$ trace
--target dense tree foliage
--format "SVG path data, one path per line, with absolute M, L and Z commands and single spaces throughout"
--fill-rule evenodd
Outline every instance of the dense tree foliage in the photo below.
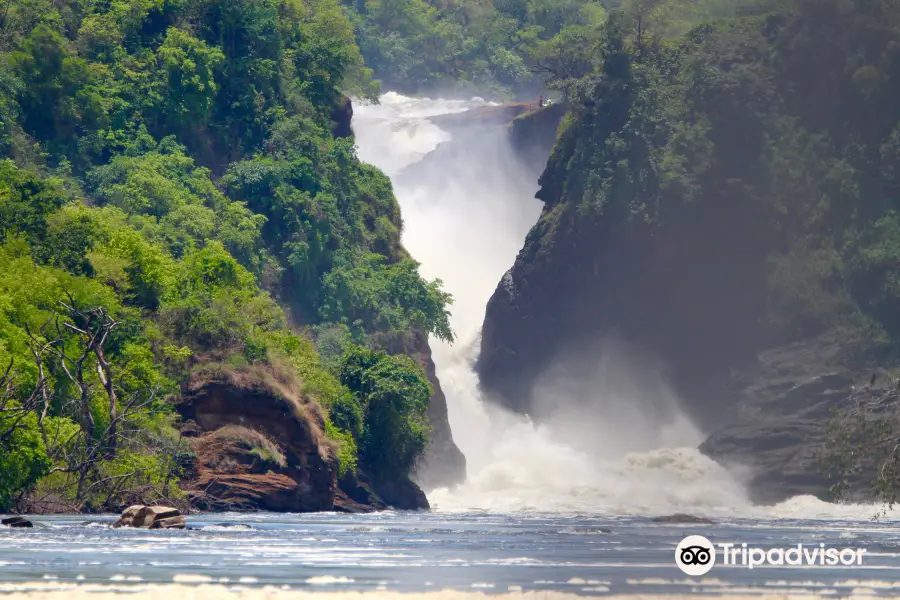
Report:
M 527 269 L 556 265 L 556 289 L 579 289 L 582 297 L 553 304 L 561 313 L 553 324 L 567 335 L 614 330 L 664 356 L 684 388 L 718 393 L 710 379 L 727 365 L 747 364 L 760 350 L 828 333 L 842 340 L 843 359 L 856 366 L 862 358 L 889 367 L 896 364 L 900 344 L 900 194 L 896 178 L 900 119 L 900 5 L 891 0 L 806 0 L 688 3 L 653 0 L 629 0 L 611 15 L 594 40 L 575 34 L 576 44 L 557 44 L 545 59 L 550 73 L 570 94 L 572 106 L 541 182 L 545 210 L 520 256 Z M 828 435 L 831 457 L 845 461 L 836 470 L 876 479 L 876 490 L 893 503 L 897 488 L 896 379 L 887 393 L 841 412 Z M 593 282 L 584 265 L 592 259 Z
M 700 23 L 760 10 L 770 0 L 466 0 L 451 2 L 428 0 L 342 0 L 357 30 L 357 38 L 366 63 L 387 87 L 405 92 L 470 93 L 531 98 L 541 90 L 557 90 L 567 94 L 571 85 L 591 69 L 607 15 L 612 11 L 619 13 L 633 28 L 637 46 L 656 38 L 678 36 Z
M 498 0 L 488 1 L 468 0 L 450 3 L 421 0 L 344 0 L 356 27 L 360 47 L 366 62 L 387 87 L 403 91 L 464 91 L 470 93 L 513 94 L 536 93 L 542 85 L 542 75 L 535 67 L 535 56 L 545 53 L 544 46 L 558 37 L 569 41 L 573 35 L 569 28 L 589 32 L 605 20 L 604 3 L 599 0 Z
M 430 387 L 421 368 L 407 356 L 394 356 L 353 345 L 344 355 L 340 372 L 341 381 L 353 394 L 353 399 L 342 409 L 341 418 L 358 439 L 360 456 L 363 465 L 382 477 L 395 477 L 409 472 L 424 449 L 429 428 L 427 416 Z
M 189 454 L 178 432 L 171 402 L 192 370 L 208 361 L 243 362 L 266 361 L 299 371 L 307 393 L 335 414 L 325 429 L 340 443 L 341 470 L 356 468 L 356 443 L 370 438 L 346 410 L 356 398 L 339 380 L 340 355 L 319 354 L 311 337 L 333 331 L 353 331 L 353 340 L 365 344 L 371 335 L 402 337 L 414 328 L 449 339 L 448 301 L 438 282 L 425 282 L 400 244 L 401 218 L 387 177 L 357 160 L 352 139 L 334 137 L 345 92 L 373 99 L 378 90 L 362 60 L 351 23 L 335 0 L 192 0 L 185 2 L 134 0 L 80 3 L 34 1 L 5 3 L 0 14 L 0 421 L 0 510 L 113 510 L 129 502 L 179 496 L 177 483 Z M 382 427 L 377 434 L 385 462 L 365 461 L 379 476 L 404 477 L 422 448 L 424 428 L 411 446 L 399 430 L 395 461 L 392 437 Z M 414 370 L 409 402 L 390 405 L 419 419 L 425 375 Z M 392 417 L 377 421 L 385 427 L 409 425 Z
M 900 38 L 900 11 L 890 2 L 822 2 L 795 0 L 770 13 L 768 3 L 742 4 L 743 17 L 713 21 L 672 39 L 656 21 L 668 6 L 665 2 L 643 3 L 649 8 L 638 16 L 626 5 L 609 20 L 596 44 L 589 73 L 570 84 L 574 108 L 541 181 L 541 197 L 550 204 L 525 246 L 529 256 L 556 251 L 548 239 L 567 234 L 593 248 L 596 244 L 573 230 L 557 226 L 573 216 L 596 241 L 599 230 L 628 232 L 637 249 L 622 273 L 623 291 L 639 292 L 649 269 L 667 268 L 656 281 L 695 281 L 678 293 L 699 305 L 703 298 L 716 298 L 727 310 L 701 315 L 706 320 L 723 317 L 716 331 L 765 344 L 844 326 L 895 344 L 900 335 L 896 306 L 897 226 L 895 172 L 898 113 L 895 49 Z M 647 308 L 647 293 L 626 314 Z M 686 337 L 699 323 L 683 322 Z M 664 321 L 663 310 L 653 312 Z

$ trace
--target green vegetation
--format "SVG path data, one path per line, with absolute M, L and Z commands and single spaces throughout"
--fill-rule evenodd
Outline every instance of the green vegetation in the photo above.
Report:
M 405 92 L 460 92 L 499 95 L 534 95 L 542 85 L 543 75 L 537 67 L 535 57 L 546 52 L 545 45 L 555 43 L 555 38 L 569 40 L 577 33 L 587 35 L 605 20 L 604 3 L 599 0 L 465 0 L 461 2 L 440 3 L 423 0 L 344 0 L 356 28 L 359 44 L 367 65 L 372 68 L 384 87 Z
M 896 356 L 900 334 L 900 87 L 900 11 L 891 0 L 505 0 L 432 3 L 422 0 L 120 0 L 85 2 L 8 1 L 0 12 L 0 510 L 115 510 L 130 502 L 181 499 L 177 484 L 191 458 L 172 407 L 189 375 L 216 364 L 264 363 L 297 371 L 307 395 L 324 407 L 342 478 L 361 468 L 380 479 L 406 478 L 427 444 L 430 386 L 413 360 L 381 351 L 404 346 L 412 330 L 451 340 L 447 296 L 438 282 L 426 282 L 400 244 L 401 216 L 387 177 L 357 159 L 352 139 L 337 137 L 346 93 L 373 100 L 380 90 L 372 75 L 392 89 L 521 95 L 556 89 L 572 106 L 541 182 L 546 211 L 526 242 L 523 261 L 596 253 L 597 240 L 629 239 L 629 261 L 612 287 L 647 326 L 680 339 L 696 338 L 692 360 L 719 359 L 725 351 L 695 332 L 714 328 L 719 339 L 752 340 L 740 352 L 841 328 L 873 357 Z M 285 460 L 277 446 L 246 433 L 247 450 L 276 467 Z M 668 322 L 669 308 L 707 305 L 710 297 L 729 309 Z M 646 277 L 648 266 L 665 270 L 665 277 Z
M 636 13 L 629 3 L 609 20 L 592 52 L 579 56 L 594 59 L 588 73 L 570 85 L 574 108 L 541 181 L 541 195 L 550 205 L 526 244 L 530 256 L 553 251 L 550 238 L 575 232 L 560 226 L 571 216 L 605 230 L 625 227 L 650 261 L 655 248 L 671 242 L 668 277 L 676 281 L 689 270 L 703 270 L 713 287 L 698 292 L 703 298 L 715 297 L 732 308 L 722 331 L 756 328 L 761 344 L 813 335 L 837 327 L 848 327 L 867 340 L 882 339 L 891 351 L 900 339 L 898 271 L 900 225 L 894 172 L 900 112 L 891 78 L 895 75 L 894 46 L 900 39 L 900 12 L 889 2 L 821 2 L 793 0 L 768 13 L 768 3 L 740 3 L 741 18 L 722 19 L 694 28 L 683 36 L 669 37 L 670 2 L 635 2 L 651 9 Z M 686 235 L 696 239 L 694 244 L 679 243 Z
M 358 42 L 366 63 L 386 88 L 411 93 L 463 93 L 531 98 L 546 89 L 568 92 L 568 88 L 591 70 L 607 16 L 613 11 L 632 23 L 639 43 L 652 38 L 676 36 L 703 22 L 759 9 L 764 0 L 464 0 L 452 2 L 437 2 L 430 0 L 342 0 L 356 29 Z
M 356 469 L 357 444 L 381 443 L 379 460 L 365 458 L 367 467 L 380 477 L 405 477 L 423 448 L 422 391 L 429 389 L 423 373 L 407 365 L 409 399 L 390 398 L 390 416 L 366 416 L 366 428 L 346 415 L 347 406 L 376 404 L 339 381 L 341 357 L 351 340 L 365 344 L 376 338 L 401 339 L 414 329 L 450 339 L 446 296 L 439 283 L 424 281 L 400 244 L 401 217 L 387 177 L 357 160 L 352 140 L 333 136 L 345 92 L 373 98 L 378 90 L 362 60 L 350 21 L 335 0 L 298 0 L 50 2 L 7 2 L 0 13 L 0 375 L 0 510 L 115 510 L 135 501 L 181 500 L 177 483 L 192 455 L 178 432 L 173 403 L 191 372 L 214 362 L 236 364 L 261 361 L 298 371 L 306 394 L 334 412 L 325 430 L 335 440 L 342 473 Z M 250 449 L 274 465 L 284 461 L 277 449 L 258 442 Z M 313 344 L 317 333 L 322 333 L 322 356 Z
M 892 510 L 900 498 L 900 446 L 897 441 L 900 430 L 900 380 L 889 376 L 887 386 L 865 386 L 854 390 L 843 406 L 835 410 L 825 429 L 824 442 L 816 460 L 831 483 L 828 491 L 831 499 L 837 501 L 852 499 L 861 492 L 869 491 L 879 501 L 883 503 L 883 513 Z
M 428 402 L 431 390 L 420 367 L 407 356 L 393 356 L 353 345 L 345 355 L 340 370 L 341 381 L 353 394 L 353 398 L 345 404 L 339 415 L 342 423 L 346 423 L 347 430 L 353 432 L 359 444 L 360 458 L 364 467 L 383 477 L 393 478 L 409 472 L 415 465 L 415 461 L 424 449 L 429 428 L 427 416 Z
M 536 268 L 594 259 L 594 273 L 602 269 L 602 281 L 581 289 L 616 290 L 582 300 L 571 321 L 583 329 L 610 314 L 616 326 L 666 358 L 688 386 L 710 384 L 710 373 L 729 365 L 745 364 L 761 350 L 829 333 L 842 340 L 843 359 L 852 365 L 866 359 L 885 366 L 896 364 L 900 349 L 900 192 L 897 182 L 898 142 L 900 138 L 900 5 L 888 0 L 804 0 L 689 3 L 660 0 L 632 0 L 611 14 L 596 39 L 574 34 L 571 43 L 555 43 L 547 61 L 551 84 L 567 92 L 572 107 L 541 181 L 545 212 L 529 236 L 522 256 L 532 280 Z M 896 390 L 840 411 L 826 438 L 839 487 L 875 480 L 875 493 L 893 503 L 900 480 L 896 463 Z

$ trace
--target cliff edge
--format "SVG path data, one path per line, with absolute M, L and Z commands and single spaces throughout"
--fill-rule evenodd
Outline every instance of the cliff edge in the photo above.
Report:
M 875 366 L 888 367 L 899 335 L 897 278 L 896 162 L 900 113 L 879 102 L 877 123 L 848 118 L 860 110 L 872 115 L 873 90 L 864 91 L 856 67 L 833 67 L 826 57 L 846 55 L 858 35 L 872 40 L 874 23 L 865 10 L 845 7 L 823 15 L 804 5 L 784 14 L 705 25 L 682 40 L 677 56 L 664 48 L 631 49 L 616 26 L 606 28 L 598 71 L 584 79 L 539 183 L 544 208 L 511 269 L 502 278 L 487 307 L 477 368 L 485 395 L 511 409 L 541 417 L 537 382 L 555 365 L 573 355 L 588 365 L 605 339 L 623 339 L 650 359 L 635 368 L 651 370 L 650 361 L 660 361 L 688 416 L 710 437 L 702 450 L 725 463 L 749 462 L 751 491 L 758 500 L 775 501 L 799 492 L 825 494 L 828 485 L 813 459 L 833 408 L 844 406 L 856 380 Z M 867 49 L 865 62 L 882 66 L 895 34 L 893 29 Z M 604 398 L 586 396 L 579 408 L 603 416 Z M 841 99 L 822 103 L 822 89 L 841 89 Z M 896 97 L 896 91 L 874 84 L 883 99 Z
M 182 400 L 177 407 L 185 423 L 182 430 L 196 459 L 181 484 L 195 507 L 212 510 L 265 510 L 283 512 L 307 512 L 341 510 L 363 512 L 388 508 L 409 509 L 429 508 L 425 494 L 411 481 L 385 483 L 373 482 L 363 473 L 357 481 L 339 483 L 336 445 L 324 435 L 325 424 L 321 407 L 302 393 L 302 384 L 288 371 L 264 365 L 250 365 L 239 368 L 207 366 L 191 376 L 182 393 Z

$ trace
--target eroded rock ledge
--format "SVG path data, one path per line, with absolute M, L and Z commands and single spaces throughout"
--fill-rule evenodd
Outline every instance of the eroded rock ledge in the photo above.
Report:
M 236 369 L 222 367 L 193 374 L 182 392 L 183 401 L 177 407 L 185 422 L 183 430 L 196 457 L 191 470 L 182 485 L 194 505 L 209 510 L 263 510 L 289 512 L 345 510 L 354 512 L 378 510 L 390 507 L 405 509 L 429 508 L 424 493 L 412 482 L 372 482 L 364 473 L 359 481 L 338 483 L 335 444 L 324 435 L 324 417 L 320 406 L 303 395 L 298 381 L 268 366 L 252 365 Z

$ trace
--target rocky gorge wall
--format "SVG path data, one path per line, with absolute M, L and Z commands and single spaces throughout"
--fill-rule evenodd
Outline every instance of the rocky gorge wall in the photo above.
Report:
M 741 266 L 752 242 L 733 229 L 730 241 L 698 231 L 700 220 L 681 233 L 655 235 L 630 222 L 611 226 L 578 213 L 577 207 L 554 194 L 552 169 L 564 162 L 558 156 L 542 177 L 544 210 L 511 269 L 503 276 L 487 308 L 477 369 L 485 397 L 541 421 L 547 411 L 539 392 L 542 377 L 563 367 L 567 378 L 589 380 L 607 339 L 624 340 L 638 351 L 646 377 L 661 376 L 672 383 L 689 417 L 711 436 L 700 450 L 744 473 L 754 501 L 777 502 L 797 494 L 823 494 L 828 485 L 816 464 L 816 452 L 832 409 L 846 401 L 852 387 L 869 372 L 842 362 L 839 342 L 818 337 L 781 346 L 769 346 L 757 321 L 762 272 Z M 568 400 L 587 415 L 602 411 L 603 399 L 588 394 Z M 560 187 L 574 184 L 569 177 Z
M 613 28 L 604 44 L 604 62 L 573 107 L 539 182 L 543 213 L 488 304 L 477 368 L 485 397 L 539 420 L 561 406 L 548 407 L 540 390 L 547 372 L 563 372 L 563 379 L 589 378 L 610 339 L 631 347 L 646 378 L 662 376 L 674 386 L 682 410 L 709 436 L 701 451 L 742 473 L 755 501 L 774 502 L 799 493 L 826 494 L 829 482 L 816 460 L 832 410 L 846 406 L 851 395 L 877 394 L 897 383 L 891 377 L 871 376 L 894 365 L 885 346 L 895 347 L 892 281 L 896 261 L 885 249 L 896 243 L 896 231 L 886 226 L 893 200 L 881 196 L 894 167 L 885 161 L 890 127 L 848 120 L 846 107 L 863 101 L 854 89 L 853 72 L 835 73 L 821 61 L 875 23 L 848 7 L 844 14 L 806 13 L 805 8 L 788 14 L 705 27 L 686 40 L 678 56 L 631 53 Z M 564 401 L 582 413 L 603 416 L 604 398 L 590 391 Z M 843 105 L 815 103 L 824 87 L 842 90 Z M 873 62 L 884 47 L 887 35 L 871 46 Z M 859 481 L 855 491 L 864 497 L 870 490 Z M 833 36 L 840 22 L 854 24 Z
M 258 365 L 239 368 L 223 368 L 193 375 L 183 391 L 183 398 L 177 408 L 185 423 L 182 431 L 195 457 L 186 477 L 181 484 L 194 505 L 202 509 L 223 510 L 264 510 L 282 512 L 307 512 L 341 510 L 348 512 L 365 512 L 388 508 L 413 509 L 428 508 L 428 501 L 420 488 L 409 480 L 387 482 L 373 481 L 363 471 L 351 481 L 338 478 L 337 446 L 324 435 L 324 419 L 321 407 L 303 395 L 300 382 L 289 372 Z

